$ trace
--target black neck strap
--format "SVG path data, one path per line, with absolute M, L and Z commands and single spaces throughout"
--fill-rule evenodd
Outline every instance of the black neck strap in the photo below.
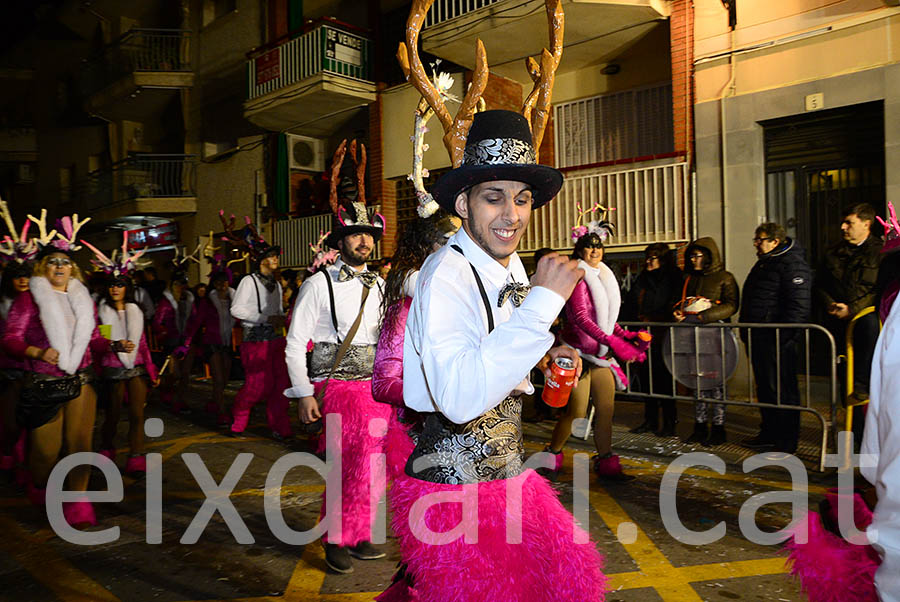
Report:
M 339 334 L 337 316 L 336 317 L 335 299 L 332 280 L 327 265 L 320 270 L 326 281 L 329 295 L 330 309 L 332 321 L 336 336 L 339 344 L 341 343 Z
M 469 264 L 474 276 L 485 307 L 488 325 L 488 333 L 492 332 L 494 328 L 494 320 L 491 305 L 489 301 L 481 278 L 473 264 L 470 261 Z M 457 245 L 452 245 L 451 248 L 458 252 L 464 257 L 465 256 L 461 248 Z

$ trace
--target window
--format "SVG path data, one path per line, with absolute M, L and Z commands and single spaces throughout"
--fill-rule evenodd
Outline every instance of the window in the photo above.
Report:
M 59 181 L 60 189 L 59 198 L 61 203 L 64 204 L 70 203 L 73 199 L 73 186 L 75 167 L 73 165 L 65 167 L 61 167 L 59 170 Z
M 674 148 L 671 82 L 660 85 L 636 89 L 555 105 L 556 158 L 558 167 L 567 167 L 667 153 L 672 152 Z

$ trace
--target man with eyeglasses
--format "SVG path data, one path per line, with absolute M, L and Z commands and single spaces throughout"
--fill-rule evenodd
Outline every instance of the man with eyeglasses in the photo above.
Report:
M 753 240 L 758 259 L 748 275 L 744 285 L 744 294 L 739 323 L 804 323 L 809 320 L 811 301 L 811 280 L 810 269 L 800 245 L 786 235 L 785 229 L 777 223 L 769 222 L 757 226 Z M 797 361 L 801 330 L 783 329 L 777 335 L 774 329 L 761 328 L 750 332 L 742 330 L 742 338 L 748 346 L 760 403 L 799 406 L 800 400 L 797 378 Z M 799 435 L 800 412 L 796 410 L 776 410 L 769 408 L 760 408 L 762 419 L 758 435 L 743 442 L 743 446 L 760 451 L 774 451 L 791 454 L 796 452 Z

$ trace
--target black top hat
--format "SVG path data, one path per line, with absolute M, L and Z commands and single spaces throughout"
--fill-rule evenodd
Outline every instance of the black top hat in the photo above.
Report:
M 563 180 L 562 173 L 554 168 L 536 163 L 531 131 L 527 121 L 521 114 L 505 110 L 492 110 L 476 113 L 467 137 L 462 164 L 444 175 L 436 182 L 431 191 L 434 198 L 446 211 L 456 215 L 455 200 L 459 193 L 477 184 L 488 181 L 505 180 L 522 182 L 531 186 L 533 198 L 532 208 L 538 208 L 553 199 L 561 187 Z
M 325 244 L 334 249 L 338 249 L 338 241 L 347 236 L 357 233 L 369 233 L 373 238 L 374 242 L 378 242 L 382 236 L 386 225 L 384 217 L 374 212 L 374 208 L 367 208 L 363 203 L 355 202 L 351 204 L 351 211 L 346 211 L 343 206 L 338 209 L 338 213 L 333 220 L 332 230 L 326 239 Z

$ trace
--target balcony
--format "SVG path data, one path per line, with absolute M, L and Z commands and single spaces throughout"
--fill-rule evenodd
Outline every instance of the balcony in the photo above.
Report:
M 318 243 L 320 233 L 331 231 L 333 215 L 329 213 L 301 218 L 275 221 L 274 226 L 274 243 L 282 247 L 281 263 L 283 267 L 306 267 L 312 262 L 313 253 L 309 245 Z M 381 241 L 376 244 L 370 259 L 375 260 L 381 259 Z M 374 205 L 374 210 L 380 213 L 380 205 Z
M 190 59 L 190 31 L 163 29 L 132 29 L 104 49 L 100 55 L 87 63 L 82 71 L 80 83 L 82 93 L 86 99 L 85 108 L 89 114 L 100 115 L 109 120 L 131 119 L 136 120 L 159 113 L 182 89 L 192 87 L 194 80 Z
M 620 165 L 566 170 L 563 187 L 553 202 L 535 211 L 520 244 L 520 251 L 533 251 L 543 247 L 549 247 L 557 250 L 574 248 L 569 232 L 578 219 L 577 203 L 585 209 L 598 202 L 610 209 L 609 220 L 616 226 L 616 234 L 605 243 L 606 249 L 614 251 L 642 250 L 646 245 L 656 242 L 683 243 L 692 240 L 696 223 L 689 165 L 681 160 L 664 159 L 637 163 L 626 169 Z M 596 213 L 586 217 L 586 222 L 599 217 Z
M 328 136 L 349 119 L 357 108 L 364 107 L 376 99 L 374 82 L 369 81 L 371 65 L 371 41 L 361 36 L 327 25 L 320 25 L 314 29 L 280 45 L 254 52 L 247 63 L 248 81 L 248 99 L 244 105 L 244 117 L 253 123 L 269 130 L 278 131 L 301 127 L 304 134 L 315 136 Z
M 427 16 L 421 36 L 422 48 L 428 52 L 470 69 L 474 68 L 475 42 L 478 37 L 483 41 L 492 73 L 522 81 L 526 76 L 523 65 L 524 57 L 538 55 L 548 43 L 548 24 L 543 0 L 436 0 Z M 562 4 L 565 15 L 564 52 L 558 74 L 612 61 L 648 33 L 670 14 L 670 0 L 563 0 Z
M 18 126 L 10 125 L 6 127 L 0 126 L 0 161 L 15 162 L 37 162 L 38 153 L 37 136 L 36 129 L 30 125 L 24 125 Z
M 78 209 L 87 213 L 98 221 L 110 220 L 129 215 L 172 215 L 197 213 L 196 174 L 197 159 L 195 155 L 140 154 L 116 163 L 109 167 L 91 173 L 87 179 L 79 184 L 73 197 L 80 203 Z

